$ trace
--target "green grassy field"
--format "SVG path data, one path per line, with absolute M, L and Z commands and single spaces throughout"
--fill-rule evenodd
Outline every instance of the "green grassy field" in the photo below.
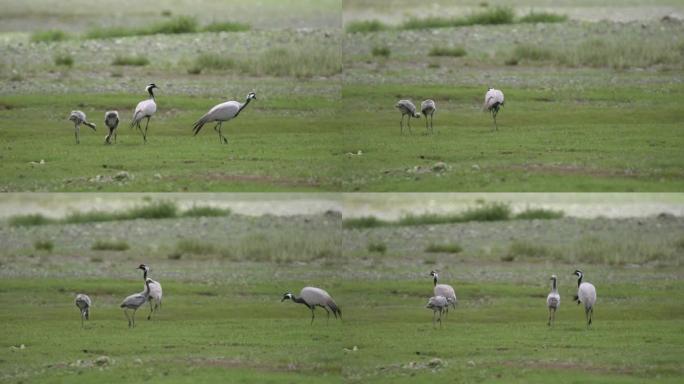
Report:
M 340 215 L 248 216 L 233 214 L 226 217 L 163 219 L 20 227 L 0 226 L 1 260 L 0 301 L 3 305 L 0 362 L 3 382 L 119 382 L 123 381 L 180 382 L 219 380 L 234 382 L 345 382 L 355 383 L 437 381 L 464 382 L 644 382 L 678 382 L 684 370 L 680 357 L 684 351 L 684 326 L 681 218 L 671 217 L 523 220 L 342 230 Z M 152 277 L 164 284 L 164 304 L 157 317 L 148 322 L 145 308 L 138 311 L 138 327 L 130 330 L 118 305 L 126 295 L 142 290 L 139 272 L 134 268 L 142 261 L 152 266 Z M 323 310 L 311 326 L 307 308 L 280 300 L 284 291 L 298 292 L 304 285 L 321 286 L 331 293 L 343 312 L 343 320 L 326 323 Z M 440 269 L 442 282 L 454 284 L 460 303 L 439 328 L 432 325 L 431 312 L 423 307 L 433 290 L 429 270 Z M 580 267 L 598 290 L 598 300 L 592 329 L 586 329 L 583 310 L 571 301 L 577 283 L 571 272 Z M 547 327 L 545 301 L 551 273 L 558 274 L 562 304 L 554 328 Z M 81 291 L 90 294 L 94 302 L 90 320 L 83 330 L 72 298 Z M 90 246 L 102 240 L 126 240 L 127 250 L 97 250 Z M 438 252 L 428 246 L 448 242 L 461 245 Z M 386 245 L 382 249 L 366 247 L 371 243 Z M 534 246 L 520 250 L 520 242 Z M 49 250 L 36 242 L 51 243 Z

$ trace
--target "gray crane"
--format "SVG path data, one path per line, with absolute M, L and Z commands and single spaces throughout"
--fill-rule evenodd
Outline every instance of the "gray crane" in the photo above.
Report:
M 140 264 L 139 269 L 143 270 L 143 277 L 144 281 L 149 280 L 149 292 L 148 301 L 150 305 L 150 312 L 147 318 L 150 321 L 152 314 L 160 309 L 162 304 L 162 298 L 163 294 L 162 287 L 160 283 L 147 277 L 150 270 L 148 266 L 144 264 Z
M 583 303 L 585 310 L 585 315 L 587 322 L 587 327 L 589 327 L 592 323 L 594 305 L 595 305 L 597 297 L 596 290 L 593 284 L 586 282 L 582 282 L 583 278 L 583 272 L 579 270 L 575 270 L 574 275 L 578 276 L 578 291 L 574 298 L 578 305 Z
M 449 307 L 449 303 L 446 297 L 442 296 L 434 296 L 429 299 L 426 308 L 433 310 L 433 326 L 435 326 L 435 316 L 438 312 L 440 317 L 436 320 L 440 322 L 439 323 L 441 328 L 442 322 L 442 313 Z
M 489 88 L 485 96 L 485 100 L 482 108 L 491 112 L 494 123 L 495 129 L 498 130 L 498 126 L 496 122 L 496 117 L 498 113 L 500 108 L 504 105 L 504 95 L 502 91 L 494 88 Z
M 114 139 L 114 143 L 116 143 L 117 133 L 117 129 L 119 122 L 119 116 L 118 111 L 113 110 L 105 112 L 105 117 L 104 124 L 109 128 L 109 132 L 105 139 L 105 144 L 111 144 L 112 136 Z
M 400 133 L 403 134 L 403 120 L 405 115 L 408 116 L 407 121 L 408 126 L 409 130 L 409 133 L 411 133 L 411 129 L 410 122 L 411 117 L 420 118 L 420 114 L 417 113 L 415 105 L 409 100 L 400 100 L 394 105 L 402 114 L 400 122 Z
M 145 144 L 146 142 L 147 132 L 150 119 L 157 109 L 157 106 L 155 100 L 155 96 L 152 89 L 159 89 L 153 82 L 144 88 L 146 89 L 150 96 L 149 99 L 141 101 L 136 106 L 130 126 L 132 127 L 137 127 L 143 137 Z M 140 122 L 145 118 L 147 119 L 146 124 L 144 131 L 141 129 Z
M 555 315 L 560 305 L 560 296 L 558 292 L 557 285 L 557 275 L 552 275 L 550 279 L 552 282 L 552 288 L 551 292 L 547 295 L 547 305 L 549 312 L 548 326 L 551 326 L 555 321 Z
M 214 129 L 218 134 L 219 138 L 219 142 L 227 144 L 228 142 L 227 138 L 222 133 L 221 128 L 223 122 L 236 118 L 244 108 L 248 105 L 251 100 L 256 99 L 256 95 L 255 92 L 251 92 L 247 95 L 245 103 L 241 103 L 237 101 L 228 101 L 217 105 L 212 108 L 196 122 L 193 127 L 194 136 L 195 134 L 196 136 L 205 124 L 211 122 L 218 122 L 214 128 Z
M 84 327 L 84 320 L 89 320 L 89 310 L 91 306 L 91 300 L 89 296 L 85 294 L 77 294 L 75 301 L 75 305 L 80 309 L 82 328 Z
M 124 313 L 128 321 L 129 329 L 135 327 L 135 314 L 138 308 L 144 304 L 148 299 L 150 290 L 149 286 L 151 279 L 146 279 L 145 284 L 145 288 L 142 292 L 130 295 L 124 299 L 120 306 L 122 308 L 124 308 Z M 128 310 L 130 309 L 134 310 L 133 311 L 132 316 L 129 316 Z
M 434 288 L 433 291 L 435 296 L 441 296 L 445 297 L 450 305 L 455 309 L 458 301 L 455 292 L 454 288 L 450 285 L 446 284 L 438 284 L 438 280 L 439 276 L 437 272 L 433 270 L 429 275 L 433 277 Z M 448 317 L 448 305 L 445 310 Z
M 312 325 L 315 317 L 314 312 L 316 306 L 322 307 L 327 313 L 328 322 L 330 317 L 330 311 L 332 311 L 335 318 L 339 317 L 341 320 L 341 311 L 332 298 L 325 290 L 314 287 L 305 287 L 301 290 L 299 298 L 289 292 L 285 293 L 282 298 L 281 302 L 289 299 L 296 303 L 305 304 L 311 311 L 312 316 L 310 320 Z
M 96 132 L 96 125 L 87 121 L 85 113 L 79 110 L 72 110 L 68 120 L 74 122 L 76 143 L 79 144 L 80 142 L 80 125 L 83 124 L 91 128 Z
M 436 106 L 435 102 L 431 99 L 426 99 L 421 104 L 421 113 L 425 116 L 426 132 L 428 129 L 428 115 L 429 117 L 429 132 L 434 134 L 433 123 L 433 115 L 436 110 Z

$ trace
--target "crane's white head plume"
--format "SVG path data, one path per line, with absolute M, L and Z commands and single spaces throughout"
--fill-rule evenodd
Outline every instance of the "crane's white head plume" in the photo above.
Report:
M 252 91 L 253 92 L 251 92 L 247 95 L 247 99 L 252 100 L 252 99 L 256 99 L 256 93 Z
M 550 279 L 553 280 L 557 280 L 557 276 L 554 274 L 555 275 L 551 275 Z
M 288 299 L 292 300 L 293 298 L 293 294 L 289 292 L 288 292 L 284 294 L 281 300 L 281 302 L 282 302 Z
M 158 88 L 154 83 L 150 83 L 146 88 L 146 90 L 153 98 L 154 96 L 154 95 L 152 90 L 156 88 L 158 89 Z
M 583 272 L 579 270 L 575 270 L 574 275 L 579 276 L 577 277 L 582 278 L 583 276 Z
M 149 267 L 144 264 L 140 264 L 138 268 L 139 269 L 143 270 L 144 271 L 149 272 Z
M 434 271 L 431 271 L 429 275 L 432 277 L 437 278 L 438 278 L 438 274 L 437 272 L 433 270 Z

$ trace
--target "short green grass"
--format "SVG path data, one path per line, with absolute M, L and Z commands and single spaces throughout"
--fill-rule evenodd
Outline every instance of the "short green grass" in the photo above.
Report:
M 677 95 L 684 96 L 681 88 L 673 84 L 617 85 L 608 88 L 528 89 L 524 87 L 502 87 L 507 102 L 498 115 L 498 130 L 494 130 L 491 115 L 480 111 L 486 87 L 438 85 L 370 84 L 345 84 L 342 102 L 344 110 L 365 110 L 374 112 L 346 114 L 344 128 L 344 153 L 361 151 L 362 155 L 345 157 L 346 176 L 342 185 L 345 191 L 669 191 L 680 191 L 684 186 L 680 173 L 684 158 L 684 129 L 680 123 L 684 116 L 676 101 Z M 427 134 L 423 119 L 412 119 L 412 134 L 400 134 L 400 114 L 392 107 L 396 100 L 410 98 L 417 102 L 429 98 L 436 100 L 437 111 L 434 117 L 435 134 Z M 432 165 L 444 161 L 448 168 L 443 172 L 432 172 Z
M 46 31 L 39 31 L 32 33 L 30 38 L 31 42 L 44 42 L 48 43 L 52 42 L 63 41 L 68 39 L 71 37 L 67 33 L 61 30 L 48 30 Z
M 112 62 L 112 65 L 127 66 L 145 66 L 149 64 L 149 59 L 143 56 L 133 56 L 117 55 Z

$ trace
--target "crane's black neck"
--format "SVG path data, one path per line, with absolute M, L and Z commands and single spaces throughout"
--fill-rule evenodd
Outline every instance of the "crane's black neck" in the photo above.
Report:
M 143 270 L 144 274 L 144 279 L 146 282 L 147 276 L 147 270 L 145 269 Z
M 578 289 L 581 284 L 582 282 L 583 275 L 580 274 L 578 278 Z
M 152 99 L 156 98 L 155 97 L 153 93 L 153 88 L 149 87 L 151 88 L 148 88 L 148 93 L 150 94 L 150 98 Z
M 557 281 L 556 279 L 552 279 L 552 290 L 555 291 L 557 290 Z
M 300 297 L 297 297 L 293 295 L 292 296 L 291 300 L 296 303 L 299 303 L 304 304 L 308 306 L 308 305 L 304 299 Z
M 435 287 L 437 284 L 438 279 L 436 275 L 435 275 L 433 280 L 434 284 Z
M 236 115 L 236 118 L 242 110 L 250 103 L 251 99 L 251 98 L 248 97 L 245 102 L 240 107 Z

